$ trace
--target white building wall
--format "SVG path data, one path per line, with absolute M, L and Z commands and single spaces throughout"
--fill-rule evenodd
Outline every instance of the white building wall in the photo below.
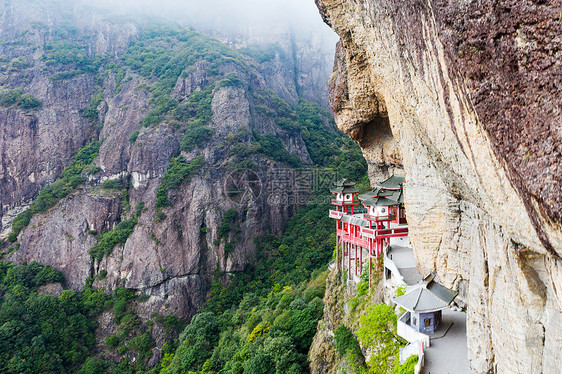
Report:
M 376 207 L 376 216 L 384 216 L 388 215 L 388 207 Z

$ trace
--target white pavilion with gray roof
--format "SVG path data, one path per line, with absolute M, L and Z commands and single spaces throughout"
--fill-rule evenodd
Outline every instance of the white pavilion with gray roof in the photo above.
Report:
M 420 282 L 412 286 L 408 287 L 404 295 L 394 298 L 394 302 L 411 313 L 411 317 L 409 323 L 410 326 L 418 331 L 427 334 L 433 334 L 441 322 L 442 310 L 448 307 L 459 293 L 445 287 L 434 280 L 435 274 L 429 274 Z

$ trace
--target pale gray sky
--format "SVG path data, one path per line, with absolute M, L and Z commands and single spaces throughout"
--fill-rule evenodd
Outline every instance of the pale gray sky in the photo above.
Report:
M 80 0 L 85 4 L 92 6 L 100 6 L 118 11 L 120 13 L 140 13 L 162 17 L 177 21 L 215 24 L 220 21 L 224 25 L 263 25 L 283 23 L 297 27 L 329 29 L 322 21 L 313 0 L 95 0 Z

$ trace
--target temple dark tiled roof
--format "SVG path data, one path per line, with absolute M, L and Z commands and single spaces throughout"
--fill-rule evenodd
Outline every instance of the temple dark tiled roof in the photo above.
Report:
M 423 281 L 411 287 L 404 295 L 394 298 L 395 303 L 410 311 L 419 312 L 426 312 L 440 310 L 449 306 L 458 293 L 456 291 L 449 289 L 433 280 L 432 276 L 429 280 L 427 276 Z
M 385 189 L 402 189 L 404 178 L 403 176 L 398 176 L 394 175 L 384 181 L 377 183 L 377 187 Z
M 377 187 L 372 191 L 365 194 L 359 195 L 359 197 L 364 205 L 373 206 L 388 206 L 402 204 L 404 203 L 402 185 L 404 178 L 394 176 L 379 184 L 381 185 L 387 185 L 391 187 Z M 398 189 L 393 189 L 395 186 L 399 186 Z
M 347 179 L 342 179 L 340 180 L 335 182 L 333 187 L 330 190 L 331 193 L 344 193 L 342 194 L 349 193 L 358 193 L 359 191 L 354 187 L 355 183 L 350 181 Z
M 332 187 L 330 190 L 331 193 L 358 193 L 359 191 L 353 186 L 334 186 L 336 187 Z
M 348 215 L 344 215 L 341 219 L 342 222 L 346 222 L 354 225 L 366 227 L 369 227 L 369 221 L 365 219 L 358 215 L 352 215 L 354 216 Z
M 335 182 L 334 185 L 337 186 L 355 186 L 355 183 L 350 181 L 347 179 L 342 179 L 340 180 Z

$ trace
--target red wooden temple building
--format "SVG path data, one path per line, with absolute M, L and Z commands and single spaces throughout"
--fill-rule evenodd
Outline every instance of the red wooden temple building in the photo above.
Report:
M 403 185 L 404 177 L 398 176 L 393 176 L 377 184 L 374 190 L 365 194 L 358 196 L 359 191 L 355 187 L 355 183 L 345 179 L 335 183 L 331 191 L 335 195 L 331 202 L 335 206 L 335 210 L 330 210 L 329 216 L 336 220 L 337 237 L 336 242 L 336 266 L 337 270 L 347 269 L 349 279 L 353 272 L 357 277 L 363 273 L 364 259 L 369 263 L 369 284 L 371 276 L 372 258 L 378 258 L 382 253 L 383 249 L 390 242 L 390 238 L 408 236 L 403 200 Z M 357 209 L 360 200 L 364 208 Z

